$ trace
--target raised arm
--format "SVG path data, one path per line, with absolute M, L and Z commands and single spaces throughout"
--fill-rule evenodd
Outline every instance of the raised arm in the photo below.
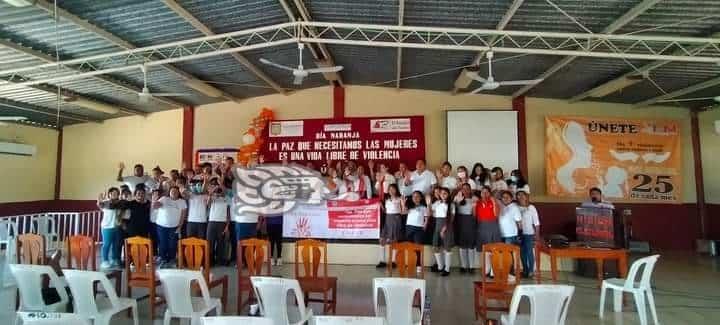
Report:
M 97 209 L 102 209 L 103 207 L 103 203 L 105 199 L 105 194 L 104 192 L 99 194 L 97 199 L 96 206 L 99 208 Z
M 118 166 L 118 170 L 117 179 L 115 179 L 119 182 L 122 182 L 123 180 L 123 173 L 125 166 L 123 162 L 120 162 Z

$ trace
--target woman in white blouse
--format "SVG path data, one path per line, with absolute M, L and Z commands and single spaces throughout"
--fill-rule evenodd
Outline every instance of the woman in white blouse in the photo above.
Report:
M 396 242 L 401 240 L 403 226 L 401 213 L 405 212 L 405 199 L 400 194 L 396 184 L 390 184 L 388 187 L 388 192 L 383 198 L 381 207 L 385 216 L 379 242 L 380 246 L 378 268 L 387 267 L 387 250 L 386 245 Z M 390 262 L 394 262 L 394 253 Z
M 435 221 L 435 226 L 433 236 L 434 255 L 437 263 L 437 269 L 433 269 L 434 272 L 441 272 L 442 277 L 450 275 L 451 259 L 451 251 L 453 247 L 454 220 L 452 208 L 453 207 L 450 195 L 450 190 L 443 186 L 439 191 L 439 199 L 432 203 L 432 198 L 426 196 L 426 203 L 431 204 L 431 208 L 429 209 L 430 215 L 434 217 Z

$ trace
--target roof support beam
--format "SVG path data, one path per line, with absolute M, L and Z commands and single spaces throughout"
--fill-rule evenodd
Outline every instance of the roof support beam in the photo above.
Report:
M 682 96 L 704 89 L 718 85 L 720 85 L 720 77 L 715 77 L 717 78 L 710 79 L 701 83 L 690 86 L 685 88 L 679 89 L 663 95 L 644 100 L 638 103 L 634 104 L 635 107 L 642 107 L 654 104 L 661 101 Z
M 638 68 L 627 72 L 621 76 L 590 89 L 569 99 L 571 103 L 579 101 L 591 96 L 598 89 L 610 83 L 619 82 L 618 80 L 626 79 L 632 77 L 646 75 L 652 71 L 672 62 L 673 61 L 654 61 Z M 689 49 L 689 52 L 694 53 L 701 51 L 706 48 L 703 46 L 696 46 Z M 681 55 L 684 50 L 680 49 L 673 51 L 673 54 L 677 55 Z M 720 38 L 720 32 L 711 35 L 708 37 L 715 38 Z
M 58 116 L 56 112 L 52 112 L 48 110 L 38 106 L 19 102 L 4 98 L 0 98 L 0 110 L 5 106 L 10 108 L 44 115 L 54 117 Z M 82 122 L 87 122 L 100 123 L 101 121 L 87 117 L 69 113 L 60 112 L 60 119 L 68 119 L 77 121 Z
M 19 52 L 49 63 L 53 63 L 57 62 L 55 58 L 39 51 L 14 43 L 8 40 L 0 39 L 0 46 L 7 47 Z M 115 87 L 123 88 L 131 92 L 140 92 L 141 90 L 135 87 L 115 80 L 108 76 L 100 75 L 95 77 L 97 79 L 107 83 Z M 71 97 L 95 101 L 99 101 L 93 98 L 89 98 L 84 95 L 78 94 L 67 89 L 61 88 L 62 97 Z M 33 85 L 28 87 L 54 94 L 57 94 L 57 90 L 56 86 L 48 85 Z M 137 110 L 120 106 L 116 104 L 110 104 L 116 107 L 121 111 L 128 114 L 139 115 L 146 116 L 147 112 Z M 2 80 L 13 82 L 13 81 L 0 78 Z
M 328 66 L 334 66 L 335 64 L 332 55 L 324 44 L 316 44 L 322 55 L 321 58 L 311 45 L 308 47 L 316 60 L 322 60 Z M 304 4 L 302 0 L 293 0 L 296 7 L 299 13 L 303 20 L 309 22 L 313 21 L 313 20 L 308 10 Z M 286 0 L 279 0 L 290 20 L 294 22 L 297 20 L 294 16 L 290 8 L 286 2 Z M 342 86 L 343 82 L 340 72 L 336 72 L 337 80 L 331 80 L 326 77 L 326 78 L 331 84 L 336 81 Z M 315 34 L 314 29 L 308 29 L 314 37 Z
M 136 46 L 125 40 L 85 20 L 80 17 L 57 6 L 57 15 L 99 36 L 116 45 L 128 50 L 137 48 Z M 162 66 L 185 80 L 193 80 L 199 82 L 203 82 L 191 74 L 169 64 L 167 64 Z M 46 11 L 51 15 L 55 15 L 55 9 L 54 4 L 46 0 L 34 0 L 33 4 L 38 7 Z M 239 99 L 225 92 L 218 89 L 223 94 L 222 97 L 228 100 L 235 101 L 239 101 Z M 181 102 L 177 102 L 176 106 L 182 107 L 188 105 Z M 207 84 L 208 87 L 216 88 L 214 86 Z
M 604 29 L 600 34 L 612 34 L 652 7 L 662 0 L 644 0 L 631 9 L 613 22 Z M 571 63 L 578 57 L 575 56 L 571 56 L 560 61 L 544 72 L 539 76 L 536 79 L 544 80 Z M 541 83 L 542 81 L 531 85 L 526 85 L 511 95 L 515 98 L 523 95 Z
M 210 29 L 210 28 L 201 22 L 193 15 L 174 0 L 163 0 L 164 4 L 168 7 L 198 30 L 207 36 L 212 36 L 217 34 Z M 282 94 L 287 95 L 287 91 L 278 84 L 245 57 L 235 51 L 234 53 L 229 53 L 233 58 L 248 69 L 252 73 L 269 85 L 272 88 Z
M 397 48 L 396 61 L 396 88 L 399 89 L 400 87 L 402 67 L 402 48 Z M 399 0 L 398 7 L 398 25 L 402 27 L 404 20 L 404 0 Z
M 524 0 L 514 0 L 506 12 L 496 26 L 496 30 L 504 30 L 504 29 L 521 6 L 524 2 Z M 480 51 L 473 61 L 472 65 L 478 65 L 485 57 L 487 51 Z M 452 91 L 454 95 L 459 91 L 458 87 L 454 86 Z M 457 84 L 459 79 L 461 78 L 461 75 L 457 76 L 455 84 Z M 493 44 L 498 37 L 494 37 L 490 43 Z M 464 72 L 461 70 L 460 74 Z

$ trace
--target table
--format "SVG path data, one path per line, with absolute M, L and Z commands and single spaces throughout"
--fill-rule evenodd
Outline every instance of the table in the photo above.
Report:
M 541 272 L 540 268 L 542 255 L 544 253 L 550 256 L 550 263 L 552 279 L 555 284 L 557 281 L 557 258 L 563 258 L 586 259 L 595 259 L 597 266 L 598 287 L 602 285 L 604 271 L 603 263 L 606 259 L 618 261 L 618 270 L 621 278 L 627 277 L 627 265 L 628 251 L 624 249 L 594 248 L 581 247 L 553 248 L 549 247 L 543 243 L 538 243 L 535 248 L 536 262 L 536 282 L 541 283 Z

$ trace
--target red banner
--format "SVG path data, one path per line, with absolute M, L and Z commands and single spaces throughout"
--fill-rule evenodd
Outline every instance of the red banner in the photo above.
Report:
M 370 160 L 387 163 L 394 169 L 400 161 L 414 166 L 415 160 L 425 158 L 424 117 L 420 116 L 400 117 L 327 119 L 316 119 L 271 121 L 264 132 L 265 142 L 261 150 L 266 162 L 278 162 L 285 159 L 291 162 L 304 164 L 310 162 L 318 166 L 328 160 L 338 161 L 347 160 L 362 162 Z

